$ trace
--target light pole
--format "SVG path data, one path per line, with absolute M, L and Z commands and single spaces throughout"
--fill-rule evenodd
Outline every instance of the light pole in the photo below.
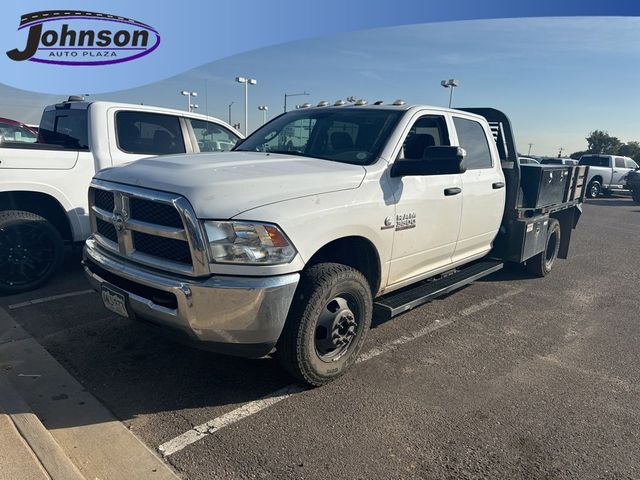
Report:
M 450 109 L 452 105 L 452 100 L 453 92 L 454 88 L 459 86 L 459 81 L 455 79 L 451 79 L 447 80 L 443 80 L 441 81 L 441 85 L 445 88 L 450 88 L 449 103 L 448 105 Z
M 288 97 L 310 95 L 308 92 L 304 91 L 300 93 L 295 93 L 291 94 L 287 93 L 284 94 L 284 113 L 288 112 L 287 111 L 287 99 Z
M 244 84 L 245 92 L 245 116 L 244 133 L 246 137 L 248 130 L 248 85 L 256 85 L 257 81 L 254 79 L 239 76 L 235 78 L 237 82 Z
M 191 103 L 191 97 L 195 97 L 197 96 L 197 92 L 193 91 L 186 91 L 184 90 L 180 92 L 183 96 L 187 96 L 188 98 L 188 111 L 191 112 L 192 110 L 193 105 Z
M 190 104 L 190 112 L 192 112 L 200 107 L 199 106 L 198 104 L 197 104 Z
M 559 147 L 558 158 L 561 158 L 562 154 L 562 152 L 564 149 L 563 147 Z
M 529 146 L 527 156 L 529 156 L 531 152 L 531 149 L 534 144 L 532 143 L 528 143 L 528 148 Z
M 232 101 L 228 106 L 228 122 L 230 126 L 231 124 L 231 111 L 232 105 L 236 102 Z
M 258 110 L 263 112 L 263 126 L 266 122 L 266 117 L 268 109 L 268 106 L 264 105 L 260 105 L 262 106 L 258 106 Z

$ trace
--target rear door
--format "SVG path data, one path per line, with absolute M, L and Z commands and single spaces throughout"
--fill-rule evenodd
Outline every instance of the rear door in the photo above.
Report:
M 447 189 L 462 189 L 461 174 L 447 174 L 445 175 L 411 176 L 389 178 L 396 201 L 396 218 L 389 222 L 388 228 L 395 228 L 388 283 L 394 285 L 405 283 L 451 264 L 451 258 L 454 252 L 459 230 L 462 201 L 461 194 L 445 195 Z M 446 114 L 425 111 L 415 115 L 405 133 L 404 139 L 393 161 L 400 162 L 406 159 L 422 159 L 425 148 L 429 146 L 449 145 L 450 117 Z
M 462 185 L 462 212 L 459 237 L 453 258 L 453 263 L 467 258 L 482 255 L 489 252 L 502 220 L 505 202 L 505 180 L 500 165 L 497 149 L 490 130 L 486 122 L 480 122 L 474 117 L 456 113 L 453 117 L 457 144 L 466 150 L 465 164 L 467 169 L 461 177 Z

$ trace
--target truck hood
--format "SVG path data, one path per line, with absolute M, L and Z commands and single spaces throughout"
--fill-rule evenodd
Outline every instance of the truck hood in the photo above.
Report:
M 227 219 L 254 208 L 269 204 L 301 197 L 357 188 L 365 176 L 365 167 L 326 160 L 287 155 L 256 152 L 221 152 L 215 153 L 165 156 L 143 159 L 124 165 L 102 170 L 95 175 L 97 179 L 179 194 L 188 199 L 195 210 L 197 217 L 203 219 Z

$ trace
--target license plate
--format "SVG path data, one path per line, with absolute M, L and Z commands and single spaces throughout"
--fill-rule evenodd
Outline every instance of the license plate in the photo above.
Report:
M 108 309 L 117 314 L 128 318 L 129 316 L 127 308 L 127 300 L 125 292 L 118 291 L 112 287 L 106 285 L 102 285 L 101 294 L 104 306 Z

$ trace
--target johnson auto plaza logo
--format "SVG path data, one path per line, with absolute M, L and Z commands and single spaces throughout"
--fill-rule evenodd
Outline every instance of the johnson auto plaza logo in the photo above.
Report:
M 50 64 L 73 66 L 85 66 L 106 65 L 135 60 L 153 52 L 160 45 L 160 35 L 155 29 L 139 21 L 114 15 L 73 10 L 35 12 L 22 15 L 18 29 L 27 31 L 26 44 L 21 48 L 16 48 L 6 52 L 9 58 L 16 61 L 27 61 Z

